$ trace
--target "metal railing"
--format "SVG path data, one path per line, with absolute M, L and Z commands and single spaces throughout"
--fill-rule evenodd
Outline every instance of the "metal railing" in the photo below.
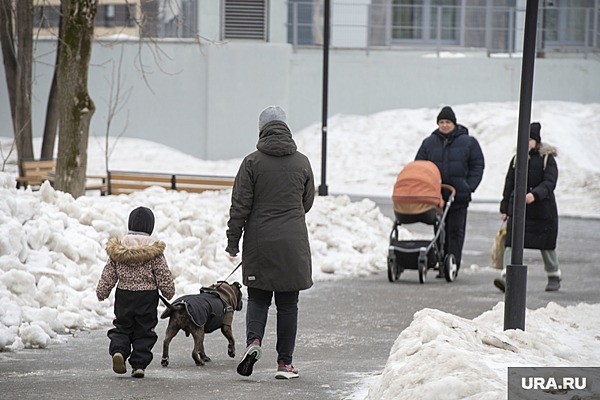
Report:
M 408 5 L 403 2 L 390 0 L 345 2 L 335 0 L 331 1 L 330 37 L 331 47 L 343 48 L 374 49 L 378 48 L 433 49 L 439 52 L 446 50 L 451 51 L 480 50 L 491 54 L 506 54 L 510 56 L 521 51 L 524 27 L 525 9 L 516 7 L 480 6 L 468 6 L 466 0 L 456 0 L 455 5 L 434 6 Z M 582 0 L 577 7 L 559 7 L 550 2 L 540 8 L 538 24 L 538 54 L 580 53 L 586 56 L 590 53 L 600 54 L 600 0 Z M 323 41 L 323 0 L 288 0 L 288 42 L 295 46 L 321 46 Z

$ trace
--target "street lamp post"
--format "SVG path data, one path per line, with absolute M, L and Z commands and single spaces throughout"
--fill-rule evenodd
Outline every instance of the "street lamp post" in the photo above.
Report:
M 512 249 L 511 262 L 507 267 L 506 276 L 506 285 L 504 319 L 504 329 L 518 329 L 525 330 L 526 292 L 527 284 L 527 266 L 522 264 L 523 259 L 525 216 L 525 200 L 527 187 L 528 155 L 528 148 L 533 86 L 534 68 L 536 49 L 536 37 L 539 0 L 527 0 L 525 20 L 524 39 L 518 126 L 517 149 L 515 173 L 514 204 L 513 210 L 512 239 L 511 245 Z
M 322 94 L 322 143 L 321 166 L 321 183 L 318 189 L 319 196 L 328 196 L 328 188 L 326 182 L 326 171 L 327 149 L 327 127 L 328 105 L 328 79 L 329 57 L 330 5 L 330 0 L 325 0 L 324 5 L 324 20 L 323 43 L 323 76 L 322 83 L 323 87 Z

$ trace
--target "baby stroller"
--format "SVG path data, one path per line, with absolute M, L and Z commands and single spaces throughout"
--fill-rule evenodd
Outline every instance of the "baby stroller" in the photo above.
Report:
M 395 220 L 390 236 L 390 241 L 388 259 L 388 278 L 390 282 L 397 281 L 405 269 L 418 269 L 420 284 L 425 282 L 428 269 L 436 269 L 449 283 L 455 279 L 457 272 L 456 260 L 454 254 L 445 254 L 445 220 L 456 193 L 454 187 L 441 183 L 441 175 L 437 167 L 433 162 L 417 160 L 407 164 L 399 174 L 396 181 L 392 198 L 394 206 Z M 404 224 L 422 223 L 434 226 L 434 236 L 431 241 L 421 240 L 399 240 L 399 227 Z

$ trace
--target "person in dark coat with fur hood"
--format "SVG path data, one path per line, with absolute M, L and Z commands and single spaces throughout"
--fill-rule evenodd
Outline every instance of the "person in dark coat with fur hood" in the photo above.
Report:
M 247 349 L 237 369 L 238 374 L 250 376 L 254 363 L 261 357 L 261 349 L 269 308 L 274 295 L 277 311 L 277 364 L 276 379 L 298 378 L 298 370 L 291 365 L 297 331 L 298 303 L 299 291 L 312 287 L 312 273 L 311 254 L 305 215 L 312 208 L 315 192 L 314 176 L 308 158 L 298 151 L 287 123 L 284 110 L 277 106 L 270 106 L 263 110 L 259 117 L 259 136 L 256 151 L 246 156 L 242 162 L 234 182 L 227 233 L 227 253 L 234 258 L 239 252 L 239 243 L 243 235 L 242 263 L 243 283 L 248 289 L 248 304 L 246 318 L 246 333 Z
M 457 271 L 460 267 L 466 230 L 467 211 L 471 198 L 471 193 L 475 191 L 481 182 L 485 165 L 483 152 L 477 140 L 469 134 L 468 128 L 458 123 L 452 107 L 444 106 L 437 117 L 438 129 L 432 132 L 430 136 L 424 139 L 414 160 L 426 160 L 435 163 L 440 171 L 442 178 L 442 183 L 453 186 L 456 190 L 455 198 L 447 214 L 445 228 L 446 239 L 444 249 L 446 254 L 453 254 L 456 260 Z
M 175 293 L 174 281 L 164 256 L 165 243 L 151 238 L 155 223 L 154 214 L 149 208 L 139 207 L 130 212 L 128 223 L 128 233 L 120 240 L 113 238 L 109 239 L 106 249 L 109 259 L 102 272 L 96 291 L 98 300 L 102 301 L 108 297 L 112 289 L 116 285 L 114 308 L 115 318 L 113 322 L 114 327 L 107 332 L 110 340 L 109 353 L 112 358 L 114 372 L 121 374 L 126 372 L 125 361 L 129 360 L 134 378 L 144 378 L 145 369 L 153 359 L 152 349 L 158 339 L 154 329 L 158 323 L 157 310 L 160 290 L 166 299 L 171 299 Z
M 558 177 L 558 169 L 556 161 L 557 150 L 554 146 L 542 145 L 541 136 L 541 123 L 533 122 L 530 127 L 529 153 L 525 218 L 524 248 L 540 250 L 548 280 L 545 291 L 557 291 L 560 287 L 561 275 L 556 250 L 558 231 L 558 217 L 557 206 L 554 193 Z M 504 262 L 505 269 L 511 259 L 512 225 L 512 217 L 514 198 L 515 172 L 515 156 L 510 163 L 506 176 L 502 199 L 500 205 L 501 218 L 507 221 L 507 233 L 505 245 Z M 500 290 L 505 291 L 505 280 L 501 278 L 495 278 L 494 283 Z M 504 268 L 502 274 L 504 278 L 505 272 Z

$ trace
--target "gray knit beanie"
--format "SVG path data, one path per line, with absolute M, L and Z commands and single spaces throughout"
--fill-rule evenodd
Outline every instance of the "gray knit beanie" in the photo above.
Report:
M 263 131 L 262 130 L 266 124 L 272 121 L 281 121 L 286 123 L 286 116 L 285 112 L 281 107 L 277 106 L 269 106 L 262 111 L 259 117 L 259 131 Z

